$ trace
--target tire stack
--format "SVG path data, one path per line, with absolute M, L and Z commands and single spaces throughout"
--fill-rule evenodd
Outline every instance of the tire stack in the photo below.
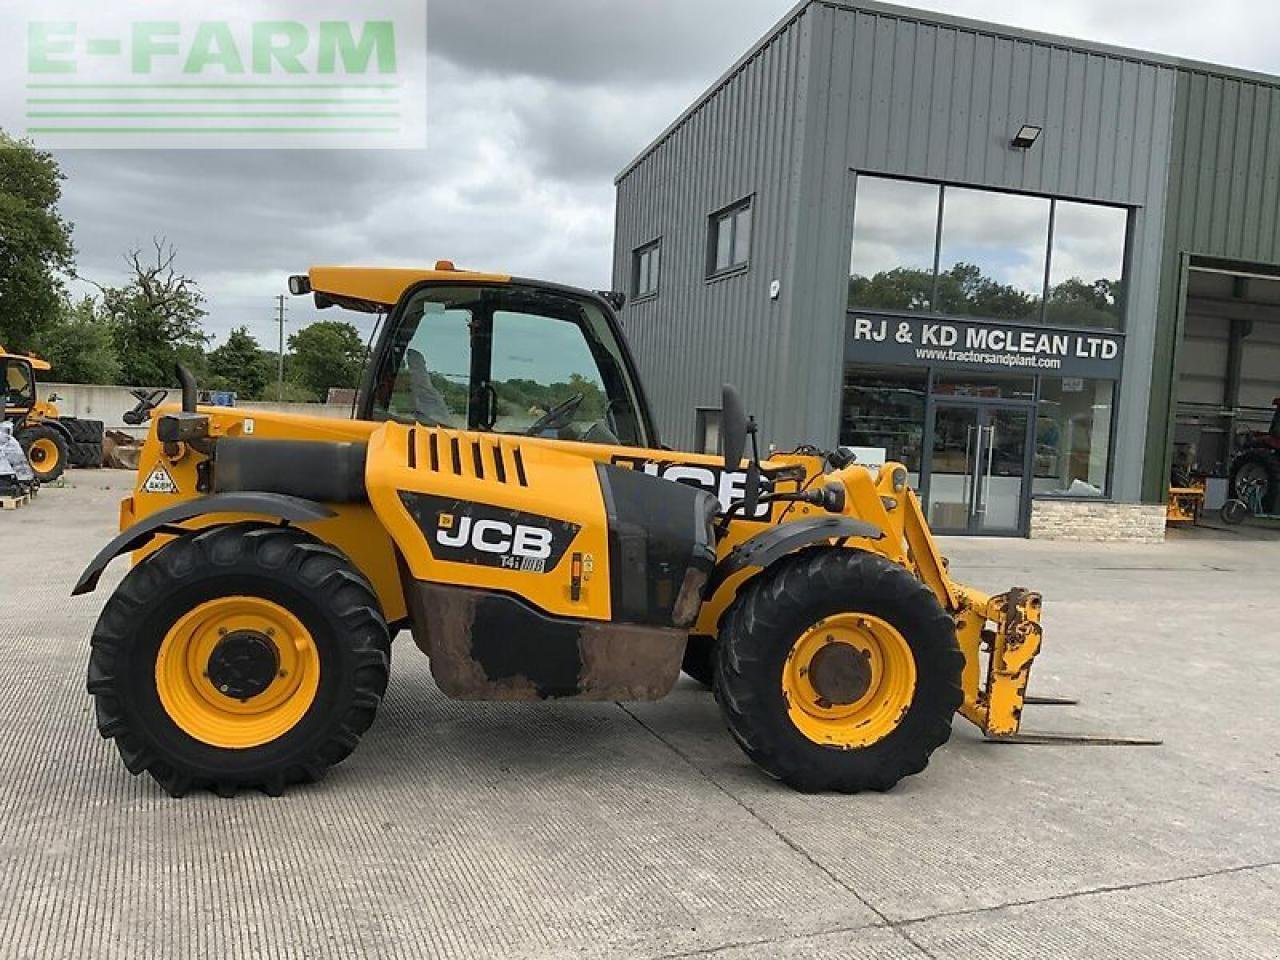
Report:
M 68 448 L 68 459 L 71 466 L 78 467 L 101 468 L 103 461 L 104 422 L 95 420 L 88 420 L 70 417 L 62 417 L 59 422 L 67 429 L 71 439 Z

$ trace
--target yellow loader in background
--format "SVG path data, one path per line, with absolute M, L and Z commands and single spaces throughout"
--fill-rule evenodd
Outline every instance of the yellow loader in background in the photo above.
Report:
M 38 480 L 44 484 L 60 477 L 68 465 L 71 436 L 60 420 L 58 410 L 51 401 L 39 399 L 34 371 L 47 371 L 52 368 L 48 362 L 32 355 L 9 353 L 0 345 L 0 369 L 5 390 L 4 419 L 14 423 L 15 433 Z
M 131 552 L 134 565 L 108 600 L 93 633 L 88 679 L 101 735 L 112 738 L 131 773 L 148 772 L 173 796 L 206 787 L 227 795 L 247 786 L 278 795 L 290 783 L 315 780 L 350 753 L 372 721 L 387 684 L 391 636 L 410 628 L 442 692 L 454 698 L 648 700 L 666 695 L 684 666 L 709 678 L 733 739 L 769 774 L 800 790 L 884 790 L 925 767 L 932 752 L 948 739 L 957 710 L 990 737 L 1010 738 L 1019 730 L 1029 673 L 1041 645 L 1040 594 L 1017 588 L 994 597 L 953 581 L 900 464 L 869 470 L 844 452 L 802 448 L 761 461 L 737 391 L 724 388 L 721 457 L 662 448 L 609 296 L 538 281 L 456 270 L 445 261 L 427 270 L 316 268 L 289 281 L 294 294 L 313 294 L 317 304 L 386 315 L 352 421 L 196 406 L 197 384 L 182 370 L 183 407 L 156 410 L 140 460 L 136 488 L 121 504 L 120 533 L 86 568 L 74 593 L 90 592 L 113 557 Z

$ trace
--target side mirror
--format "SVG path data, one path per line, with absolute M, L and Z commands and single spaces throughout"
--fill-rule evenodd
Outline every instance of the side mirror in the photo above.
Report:
M 723 384 L 722 391 L 721 422 L 720 427 L 722 447 L 726 471 L 735 471 L 739 468 L 744 454 L 748 428 L 746 415 L 741 396 L 732 384 Z

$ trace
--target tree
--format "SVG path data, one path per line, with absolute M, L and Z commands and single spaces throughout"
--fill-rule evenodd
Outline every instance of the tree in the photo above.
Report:
M 113 384 L 120 381 L 121 365 L 117 355 L 110 325 L 101 314 L 97 303 L 89 296 L 77 302 L 63 301 L 53 322 L 42 329 L 36 341 L 37 352 L 52 364 L 52 379 L 61 383 Z
M 33 346 L 42 328 L 56 320 L 62 306 L 62 275 L 72 271 L 74 251 L 71 236 L 71 225 L 62 219 L 57 210 L 63 176 L 51 154 L 36 150 L 28 141 L 18 140 L 0 131 L 0 343 L 11 349 L 25 350 Z
M 338 321 L 319 321 L 288 337 L 289 353 L 286 365 L 290 379 L 307 388 L 316 400 L 325 401 L 329 389 L 333 387 L 353 388 L 358 386 L 365 358 L 364 345 L 356 328 L 349 323 Z
M 155 261 L 145 260 L 139 249 L 125 256 L 133 277 L 124 287 L 101 287 L 104 311 L 111 323 L 115 345 L 122 367 L 122 379 L 127 385 L 152 386 L 172 383 L 175 363 L 180 361 L 195 366 L 198 373 L 204 364 L 203 348 L 209 339 L 202 328 L 204 298 L 195 281 L 175 271 L 176 250 L 160 238 L 153 241 Z
M 233 390 L 243 399 L 258 399 L 263 397 L 269 380 L 274 378 L 258 342 L 244 326 L 232 330 L 225 343 L 208 353 L 209 384 L 211 388 Z

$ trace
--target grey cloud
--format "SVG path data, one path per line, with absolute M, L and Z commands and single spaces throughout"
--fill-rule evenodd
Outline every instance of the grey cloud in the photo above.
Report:
M 502 75 L 527 75 L 577 84 L 626 83 L 643 85 L 712 80 L 789 9 L 792 3 L 757 0 L 648 0 L 644 3 L 613 0 L 488 0 L 480 3 L 433 3 L 429 9 L 428 44 L 432 52 L 474 70 Z
M 610 0 L 483 1 L 431 0 L 428 13 L 429 81 L 427 151 L 150 151 L 66 152 L 60 158 L 68 175 L 63 212 L 75 222 L 82 273 L 103 283 L 120 279 L 122 253 L 163 233 L 179 247 L 181 266 L 201 281 L 210 305 L 209 330 L 219 335 L 244 322 L 267 344 L 276 340 L 270 304 L 287 274 L 323 262 L 423 264 L 445 256 L 467 265 L 603 287 L 609 282 L 613 208 L 612 176 L 791 7 L 791 0 L 708 0 L 623 3 Z M 1101 0 L 1037 4 L 1000 0 L 948 0 L 949 12 L 1280 72 L 1280 54 L 1269 39 L 1280 33 L 1280 10 L 1271 2 L 1222 0 L 1213 7 L 1189 0 Z M 291 330 L 315 316 L 303 300 L 292 300 Z

